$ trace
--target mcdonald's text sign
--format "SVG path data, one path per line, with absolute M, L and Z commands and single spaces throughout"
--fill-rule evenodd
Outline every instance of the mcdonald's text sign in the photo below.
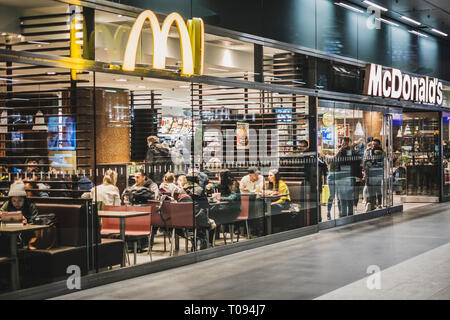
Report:
M 400 70 L 394 68 L 383 70 L 382 65 L 371 64 L 367 64 L 366 68 L 364 86 L 364 94 L 374 96 L 389 98 L 408 100 L 416 102 L 441 105 L 443 101 L 442 82 L 435 78 L 431 78 L 427 76 L 415 77 L 407 74 L 403 74 Z

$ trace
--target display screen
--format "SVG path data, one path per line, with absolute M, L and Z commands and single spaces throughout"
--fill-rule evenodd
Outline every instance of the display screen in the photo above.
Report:
M 49 150 L 62 151 L 62 150 L 69 151 L 76 151 L 76 129 L 75 122 L 73 117 L 60 117 L 56 116 L 54 117 L 49 117 L 48 120 L 49 144 Z
M 280 109 L 275 109 L 275 113 L 277 114 L 277 121 L 280 122 L 291 122 L 292 120 L 292 109 L 288 108 L 284 108 Z

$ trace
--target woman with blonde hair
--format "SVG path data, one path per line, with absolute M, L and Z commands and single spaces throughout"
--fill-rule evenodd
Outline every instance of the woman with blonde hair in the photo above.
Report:
M 103 183 L 102 184 L 91 189 L 91 196 L 94 202 L 102 202 L 106 205 L 120 205 L 121 203 L 120 197 L 119 190 L 116 185 L 117 181 L 117 172 L 110 169 L 105 172 L 103 179 Z

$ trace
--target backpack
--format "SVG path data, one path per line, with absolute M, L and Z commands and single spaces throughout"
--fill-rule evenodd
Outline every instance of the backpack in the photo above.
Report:
M 31 238 L 28 243 L 28 250 L 48 250 L 56 246 L 57 240 L 57 220 L 55 214 L 47 214 L 45 215 L 39 215 L 33 220 L 33 224 L 38 225 L 47 225 L 50 227 L 34 231 L 34 237 Z

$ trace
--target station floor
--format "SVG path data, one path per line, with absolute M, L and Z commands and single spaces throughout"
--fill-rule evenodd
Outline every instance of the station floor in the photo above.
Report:
M 406 206 L 404 212 L 341 227 L 325 230 L 315 234 L 182 267 L 72 293 L 55 299 L 187 299 L 192 300 L 287 299 L 450 299 L 450 203 Z

